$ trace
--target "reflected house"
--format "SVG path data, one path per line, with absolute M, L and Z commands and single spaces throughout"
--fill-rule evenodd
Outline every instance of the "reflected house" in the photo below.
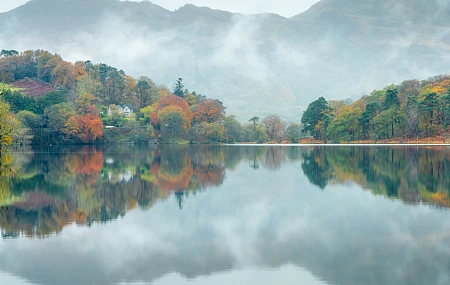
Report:
M 115 174 L 111 172 L 108 172 L 108 181 L 111 182 L 126 183 L 131 181 L 132 180 L 134 176 L 132 171 L 128 170 L 123 173 Z

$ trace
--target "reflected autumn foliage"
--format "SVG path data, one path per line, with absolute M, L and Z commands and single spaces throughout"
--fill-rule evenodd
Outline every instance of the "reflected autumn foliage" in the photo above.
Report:
M 161 146 L 134 147 L 130 146 L 66 148 L 32 152 L 19 152 L 3 155 L 0 166 L 0 227 L 4 237 L 13 237 L 21 235 L 42 237 L 59 232 L 67 225 L 73 224 L 89 226 L 95 223 L 105 223 L 122 217 L 134 209 L 148 210 L 157 202 L 170 199 L 182 209 L 185 200 L 196 196 L 191 194 L 201 191 L 211 191 L 224 182 L 227 171 L 234 171 L 239 167 L 251 168 L 273 172 L 282 170 L 285 164 L 298 165 L 311 183 L 323 190 L 332 185 L 357 184 L 377 195 L 382 195 L 391 199 L 400 199 L 410 204 L 428 203 L 440 207 L 450 207 L 449 191 L 450 187 L 450 176 L 446 175 L 450 169 L 450 150 L 446 148 L 344 147 L 277 147 L 273 146 L 257 147 L 211 146 L 206 145 L 190 146 L 159 145 Z
M 446 208 L 450 207 L 450 176 L 446 175 L 450 172 L 450 149 L 445 147 L 324 147 L 314 147 L 304 152 L 302 166 L 303 171 L 311 183 L 324 190 L 329 184 L 338 185 L 352 183 L 356 184 L 376 195 L 380 195 L 394 199 L 400 199 L 406 203 L 414 205 L 424 203 Z
M 176 200 L 185 199 L 188 193 L 207 189 L 223 183 L 226 173 L 224 162 L 226 148 L 206 146 L 167 146 L 139 148 L 130 147 L 98 148 L 94 147 L 70 148 L 31 153 L 31 159 L 27 160 L 20 158 L 26 154 L 20 152 L 4 156 L 0 181 L 1 190 L 0 194 L 0 226 L 4 235 L 9 237 L 20 235 L 44 237 L 50 234 L 60 232 L 64 226 L 71 224 L 88 225 L 98 222 L 107 222 L 123 216 L 129 211 L 138 207 L 144 210 L 149 209 L 154 203 L 175 196 Z M 18 166 L 14 161 L 21 162 Z

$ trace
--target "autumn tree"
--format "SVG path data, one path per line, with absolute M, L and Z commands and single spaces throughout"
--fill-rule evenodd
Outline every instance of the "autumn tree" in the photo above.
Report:
M 151 105 L 157 102 L 161 97 L 160 93 L 156 85 L 150 78 L 146 77 L 140 77 L 136 85 L 136 95 L 138 100 L 138 104 L 140 108 L 147 107 L 145 106 Z
M 0 98 L 0 154 L 1 154 L 4 146 L 7 146 L 12 144 L 13 140 L 12 135 L 13 131 L 17 128 L 17 122 L 11 113 L 10 114 L 10 109 L 8 104 L 6 103 Z
M 327 130 L 328 132 L 328 137 L 338 142 L 342 140 L 348 141 L 346 142 L 354 141 L 358 134 L 360 126 L 358 120 L 361 116 L 362 112 L 360 108 L 354 108 L 346 106 L 347 107 L 343 107 L 330 124 Z
M 54 86 L 64 88 L 69 88 L 73 85 L 75 80 L 73 74 L 74 69 L 71 63 L 63 61 L 60 61 L 51 71 Z
M 102 136 L 103 132 L 103 124 L 101 120 L 96 107 L 92 105 L 87 108 L 84 115 L 79 114 L 74 116 L 70 117 L 65 125 L 65 132 L 68 137 L 73 138 L 82 142 L 83 143 L 94 143 L 98 138 Z
M 158 119 L 160 127 L 161 138 L 165 141 L 169 142 L 173 142 L 174 140 L 183 138 L 190 126 L 190 119 L 181 107 L 175 106 L 167 106 L 161 110 L 158 114 Z
M 283 139 L 285 136 L 285 131 L 286 131 L 284 122 L 281 119 L 279 115 L 275 114 L 270 114 L 263 119 L 262 122 L 265 128 L 267 134 L 270 140 L 275 141 L 280 143 Z
M 218 100 L 208 99 L 198 102 L 193 108 L 193 122 L 196 123 L 206 122 L 207 123 L 222 122 L 225 117 L 225 109 L 222 103 Z
M 187 126 L 186 130 L 190 128 L 192 119 L 193 118 L 193 114 L 189 107 L 188 103 L 185 99 L 178 96 L 173 95 L 169 95 L 161 98 L 156 104 L 155 111 L 151 115 L 151 122 L 156 131 L 160 129 L 159 111 L 160 112 L 165 108 L 171 106 L 180 107 L 181 111 L 186 119 Z
M 72 105 L 68 103 L 62 103 L 60 104 L 53 105 L 45 109 L 44 116 L 46 118 L 47 124 L 51 131 L 54 141 L 61 141 L 65 133 L 64 131 L 66 122 L 73 116 L 75 116 L 75 111 Z

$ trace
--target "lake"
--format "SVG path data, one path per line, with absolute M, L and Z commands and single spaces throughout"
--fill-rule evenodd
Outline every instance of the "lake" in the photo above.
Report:
M 161 146 L 72 147 L 37 150 L 14 150 L 1 158 L 0 197 L 0 283 L 11 285 L 36 284 L 48 285 L 109 284 L 277 284 L 346 285 L 351 284 L 414 285 L 450 284 L 450 147 L 346 147 L 214 146 Z

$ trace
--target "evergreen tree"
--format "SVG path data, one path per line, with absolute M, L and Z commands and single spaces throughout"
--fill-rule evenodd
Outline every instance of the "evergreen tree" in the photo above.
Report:
M 326 100 L 321 96 L 319 99 L 313 102 L 309 105 L 307 109 L 304 113 L 302 117 L 301 122 L 303 126 L 303 134 L 309 134 L 314 135 L 315 139 L 319 139 L 318 135 L 315 131 L 316 126 L 319 122 L 323 122 L 326 118 L 326 111 L 330 109 Z
M 174 85 L 173 94 L 180 97 L 184 98 L 185 96 L 185 92 L 183 80 L 182 78 L 178 78 L 178 79 Z
M 398 95 L 398 90 L 395 88 L 391 88 L 386 91 L 385 98 L 383 106 L 384 108 L 382 109 L 386 110 L 392 107 L 399 106 L 400 106 L 400 103 Z

